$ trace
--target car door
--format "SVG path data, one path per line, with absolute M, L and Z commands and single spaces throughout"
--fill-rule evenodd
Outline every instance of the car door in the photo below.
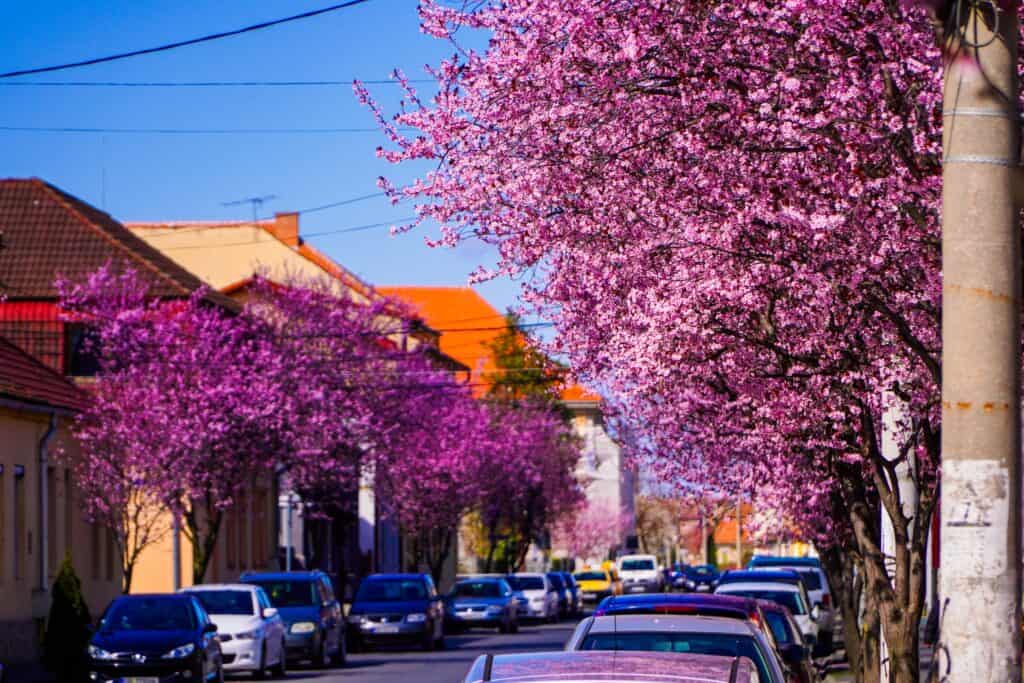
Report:
M 210 629 L 213 623 L 208 614 L 197 599 L 193 597 L 191 601 L 200 633 L 203 650 L 204 670 L 208 674 L 219 670 L 221 660 L 221 653 L 216 629 Z
M 341 646 L 341 607 L 334 594 L 333 588 L 327 576 L 321 576 L 319 584 L 323 608 L 326 612 L 326 626 L 329 650 L 340 650 Z
M 268 652 L 274 653 L 273 661 L 278 662 L 286 655 L 283 650 L 284 626 L 280 615 L 276 613 L 268 618 L 262 616 L 268 608 L 273 610 L 268 597 L 262 588 L 256 587 L 255 592 L 259 611 L 264 622 L 265 639 L 268 644 Z

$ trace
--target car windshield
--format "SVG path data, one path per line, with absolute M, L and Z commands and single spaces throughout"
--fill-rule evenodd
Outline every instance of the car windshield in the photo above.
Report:
M 427 589 L 422 579 L 374 579 L 364 581 L 360 586 L 355 599 L 356 601 L 375 602 L 387 602 L 420 601 L 427 599 Z
M 545 586 L 543 581 L 540 577 L 526 576 L 521 577 L 513 576 L 508 579 L 509 582 L 513 589 L 518 591 L 527 590 L 543 590 Z
M 210 615 L 255 615 L 254 603 L 252 595 L 249 591 L 237 590 L 203 590 L 191 592 Z
M 608 579 L 607 575 L 602 572 L 583 572 L 575 574 L 576 581 L 607 581 Z
M 582 644 L 581 650 L 647 651 L 704 654 L 737 657 L 747 657 L 755 663 L 760 679 L 766 683 L 772 680 L 763 657 L 752 636 L 699 633 L 675 633 L 655 632 L 653 633 L 612 633 L 587 635 Z
M 771 601 L 788 608 L 795 615 L 804 615 L 808 612 L 799 592 L 793 591 L 771 590 L 737 589 L 727 591 L 725 594 L 759 599 Z
M 253 583 L 263 588 L 274 608 L 298 607 L 318 605 L 320 603 L 316 583 L 310 580 L 286 580 L 266 581 L 253 581 Z
M 622 571 L 652 570 L 655 568 L 654 561 L 650 559 L 632 559 L 632 560 L 623 560 L 621 567 Z
M 555 588 L 559 590 L 563 589 L 565 586 L 562 577 L 554 574 L 549 574 L 549 579 Z
M 790 632 L 788 622 L 784 614 L 778 612 L 766 611 L 765 616 L 776 642 L 781 645 L 785 645 L 793 642 L 793 637 Z
M 491 581 L 483 582 L 473 582 L 467 581 L 458 583 L 454 587 L 453 594 L 457 597 L 484 598 L 490 598 L 501 597 L 502 593 L 500 585 L 496 582 Z
M 194 611 L 185 599 L 166 597 L 136 597 L 115 602 L 102 620 L 102 630 L 114 632 L 129 631 L 171 631 L 192 630 L 196 628 Z
M 711 575 L 715 572 L 711 567 L 707 566 L 698 566 L 691 569 L 692 573 L 699 575 Z

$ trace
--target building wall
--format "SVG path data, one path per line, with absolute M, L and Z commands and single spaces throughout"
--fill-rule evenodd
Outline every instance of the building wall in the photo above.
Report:
M 273 570 L 278 568 L 276 524 L 277 500 L 274 488 L 268 481 L 253 481 L 241 494 L 235 507 L 227 511 L 219 532 L 216 546 L 204 579 L 204 583 L 233 582 L 244 572 Z M 131 589 L 131 593 L 168 592 L 174 591 L 173 534 L 169 533 L 162 540 L 143 551 L 136 565 Z M 191 544 L 183 530 L 180 534 L 181 587 L 193 585 Z
M 50 606 L 50 588 L 64 555 L 68 552 L 81 582 L 86 602 L 94 616 L 99 614 L 111 599 L 120 593 L 121 573 L 116 547 L 105 529 L 87 522 L 81 515 L 82 503 L 76 491 L 70 469 L 51 461 L 46 476 L 48 495 L 47 548 L 43 549 L 43 536 L 40 532 L 40 480 L 39 443 L 49 427 L 49 416 L 0 408 L 0 565 L 0 661 L 36 659 L 40 651 L 40 634 Z M 67 430 L 67 419 L 61 419 L 49 450 L 52 454 L 61 448 L 69 459 L 77 456 L 77 447 Z M 47 562 L 45 579 L 41 579 L 41 555 L 45 552 Z

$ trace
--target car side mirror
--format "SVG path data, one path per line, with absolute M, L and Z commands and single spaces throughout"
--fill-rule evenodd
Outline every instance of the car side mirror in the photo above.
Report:
M 215 633 L 218 629 L 215 623 L 210 622 L 204 625 L 203 629 L 203 633 Z
M 821 603 L 815 604 L 810 613 L 810 618 L 816 622 L 820 620 L 821 616 Z
M 261 609 L 261 614 L 262 618 L 267 619 L 272 618 L 278 614 L 278 610 L 273 607 L 266 607 Z

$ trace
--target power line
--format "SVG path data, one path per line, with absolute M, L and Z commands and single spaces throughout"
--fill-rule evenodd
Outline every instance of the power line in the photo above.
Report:
M 327 204 L 301 209 L 294 213 L 305 214 L 343 206 L 386 195 L 386 192 L 375 192 L 377 193 L 368 194 Z
M 238 87 L 324 87 L 351 86 L 354 80 L 370 85 L 399 84 L 395 79 L 355 79 L 347 81 L 333 80 L 293 80 L 271 81 L 72 81 L 7 81 L 0 83 L 0 87 L 89 87 L 112 88 L 191 88 Z M 407 79 L 406 82 L 423 84 L 437 82 L 431 79 Z
M 406 221 L 415 220 L 418 216 L 408 216 L 387 221 L 354 226 L 338 229 L 306 234 L 299 237 L 304 238 L 357 232 L 385 226 L 389 226 Z M 222 244 L 198 245 L 184 245 L 163 247 L 160 251 L 199 249 L 217 249 L 227 247 L 259 244 L 259 240 L 246 240 L 242 241 Z M 191 230 L 189 227 L 181 230 Z M 197 226 L 196 230 L 201 229 Z
M 349 0 L 344 2 L 286 17 L 254 24 L 240 28 L 137 50 L 50 66 L 21 69 L 0 74 L 0 79 L 65 70 L 125 59 L 143 55 L 156 53 L 234 36 L 316 16 L 362 4 L 369 0 Z
M 208 134 L 212 135 L 233 134 L 319 134 L 376 133 L 382 132 L 380 128 L 113 128 L 91 127 L 46 127 L 24 126 L 0 126 L 0 132 L 59 133 L 110 134 L 140 134 L 173 135 Z

